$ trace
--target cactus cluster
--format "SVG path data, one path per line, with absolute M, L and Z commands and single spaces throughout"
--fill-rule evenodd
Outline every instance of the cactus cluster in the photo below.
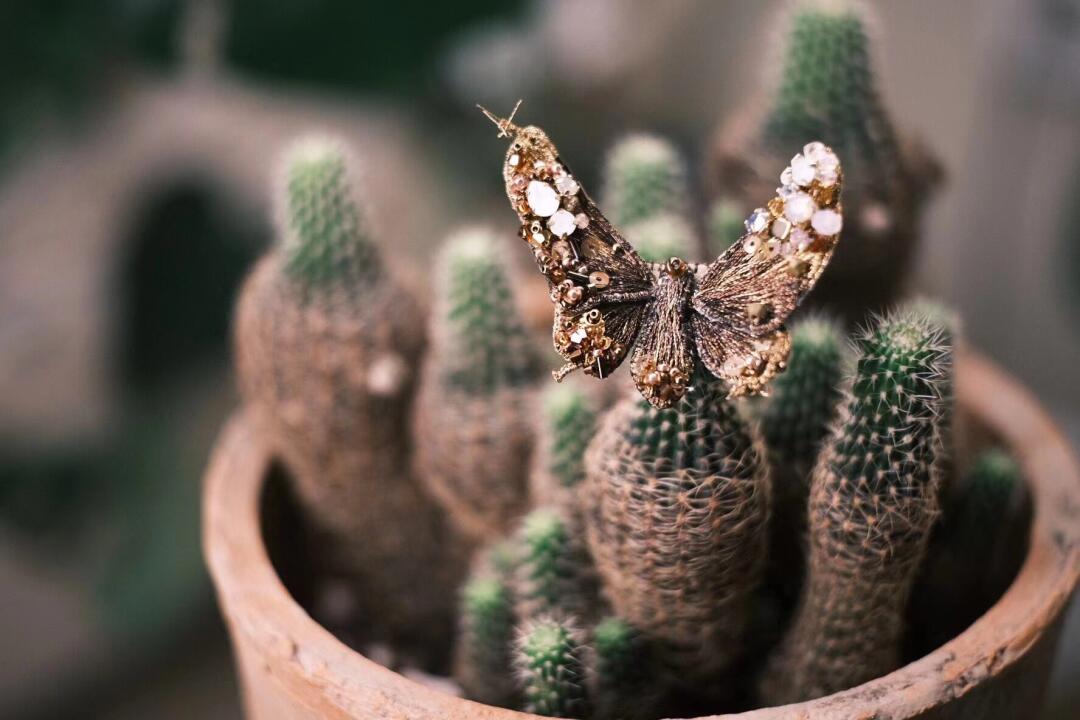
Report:
M 459 590 L 453 674 L 467 698 L 556 717 L 637 720 L 695 712 L 724 712 L 820 697 L 892 671 L 915 648 L 944 639 L 926 631 L 920 618 L 940 617 L 957 626 L 998 595 L 1014 571 L 1027 511 L 1020 468 L 1001 450 L 954 462 L 952 347 L 960 335 L 952 314 L 929 302 L 913 302 L 875 315 L 851 338 L 845 322 L 895 298 L 897 269 L 910 251 L 928 171 L 896 136 L 873 88 L 863 10 L 850 0 L 799 0 L 789 12 L 789 35 L 780 83 L 741 145 L 722 144 L 716 171 L 725 185 L 698 233 L 691 215 L 686 166 L 669 142 L 633 135 L 613 148 L 606 167 L 604 205 L 612 220 L 647 259 L 720 253 L 739 235 L 744 202 L 773 194 L 754 187 L 778 151 L 820 136 L 845 157 L 845 208 L 854 215 L 839 251 L 859 273 L 827 272 L 858 304 L 838 307 L 844 314 L 807 313 L 791 322 L 791 355 L 764 399 L 731 399 L 728 387 L 697 368 L 685 397 L 662 411 L 633 395 L 613 399 L 600 393 L 626 386 L 613 378 L 598 392 L 574 383 L 541 389 L 543 363 L 514 303 L 512 270 L 502 255 L 505 240 L 484 229 L 465 229 L 447 239 L 437 258 L 428 317 L 383 264 L 346 154 L 334 143 L 307 143 L 291 154 L 278 195 L 281 241 L 253 272 L 237 310 L 237 364 L 245 400 L 271 447 L 288 469 L 307 519 L 324 535 L 333 572 L 349 575 L 393 642 L 437 634 L 450 583 Z M 964 602 L 943 605 L 939 587 L 965 577 Z

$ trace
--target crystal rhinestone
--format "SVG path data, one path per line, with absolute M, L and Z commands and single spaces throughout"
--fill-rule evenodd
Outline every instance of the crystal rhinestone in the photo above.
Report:
M 814 163 L 818 162 L 822 156 L 827 150 L 826 146 L 822 143 L 818 141 L 814 141 L 806 144 L 803 149 L 803 155 L 809 160 Z
M 743 245 L 744 251 L 749 255 L 754 255 L 761 246 L 761 238 L 751 235 L 744 240 Z
M 535 215 L 542 217 L 547 217 L 553 215 L 559 207 L 559 196 L 549 184 L 542 181 L 534 180 L 529 183 L 526 194 L 527 203 Z
M 521 160 L 519 154 L 513 153 L 508 157 L 507 164 L 511 167 L 515 167 L 515 168 L 519 165 Z
M 560 209 L 553 214 L 548 222 L 548 226 L 555 235 L 561 237 L 565 237 L 573 232 L 576 228 L 576 223 L 574 215 L 565 210 Z
M 819 235 L 826 236 L 833 236 L 839 233 L 842 227 L 842 217 L 838 212 L 828 209 L 816 211 L 811 220 L 811 224 L 813 228 Z
M 801 228 L 794 228 L 790 235 L 788 244 L 798 251 L 804 251 L 808 249 L 812 242 L 812 238 L 808 232 Z
M 765 231 L 768 227 L 770 220 L 770 213 L 764 208 L 756 208 L 745 221 L 745 226 L 750 233 L 760 233 Z
M 792 229 L 792 225 L 790 221 L 782 217 L 778 217 L 773 222 L 771 226 L 771 232 L 772 236 L 782 240 L 786 238 Z
M 793 183 L 803 187 L 807 186 L 814 180 L 815 174 L 815 169 L 813 164 L 806 158 L 800 154 L 792 158 L 791 165 L 791 172 Z
M 589 219 L 587 215 L 583 213 L 578 213 L 575 217 L 575 223 L 578 228 L 583 229 L 588 227 L 589 223 Z
M 555 186 L 558 192 L 563 195 L 575 195 L 579 190 L 579 185 L 573 177 L 569 175 L 560 175 L 555 181 Z
M 797 192 L 785 201 L 784 216 L 794 224 L 800 224 L 810 220 L 817 208 L 812 198 L 807 193 L 801 192 Z

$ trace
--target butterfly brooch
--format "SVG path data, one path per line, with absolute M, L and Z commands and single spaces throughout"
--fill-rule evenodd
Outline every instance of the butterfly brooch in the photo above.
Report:
M 777 195 L 747 218 L 745 234 L 711 264 L 691 264 L 675 256 L 665 263 L 647 263 L 610 224 L 577 181 L 545 133 L 536 126 L 519 127 L 512 122 L 517 106 L 507 119 L 480 108 L 499 128 L 499 137 L 512 137 L 503 166 L 506 193 L 521 222 L 520 236 L 530 246 L 539 268 L 548 281 L 554 309 L 553 344 L 567 364 L 552 373 L 557 381 L 576 369 L 601 379 L 611 374 L 631 352 L 630 373 L 642 396 L 656 408 L 668 408 L 687 393 L 697 360 L 714 376 L 727 383 L 730 397 L 763 393 L 770 380 L 785 368 L 791 342 L 783 323 L 817 281 L 831 257 L 841 230 L 841 169 L 836 153 L 818 141 L 807 144 L 781 175 Z

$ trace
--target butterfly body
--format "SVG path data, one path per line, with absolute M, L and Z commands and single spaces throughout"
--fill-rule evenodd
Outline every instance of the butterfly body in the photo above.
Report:
M 747 219 L 747 234 L 710 265 L 695 265 L 674 257 L 666 263 L 647 263 L 614 229 L 563 162 L 546 134 L 536 126 L 518 127 L 485 111 L 505 135 L 512 136 L 502 169 L 507 195 L 521 222 L 520 236 L 530 247 L 539 268 L 547 279 L 554 309 L 553 344 L 567 363 L 554 374 L 557 380 L 577 368 L 600 379 L 612 374 L 629 354 L 631 375 L 640 393 L 657 408 L 669 407 L 687 393 L 698 362 L 711 374 L 727 382 L 732 396 L 762 393 L 770 379 L 784 369 L 790 343 L 783 322 L 820 276 L 831 255 L 840 231 L 840 167 L 833 153 L 819 143 L 808 144 L 784 173 L 778 196 Z

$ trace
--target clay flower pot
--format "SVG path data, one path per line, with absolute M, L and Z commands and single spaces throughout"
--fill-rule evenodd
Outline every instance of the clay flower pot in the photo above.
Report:
M 751 720 L 911 718 L 980 720 L 1033 717 L 1037 712 L 1061 629 L 1063 613 L 1080 576 L 1080 466 L 1059 430 L 1025 390 L 982 358 L 963 353 L 957 363 L 957 401 L 973 422 L 1016 451 L 1028 480 L 1034 508 L 1028 552 L 1016 579 L 996 604 L 965 631 L 927 655 L 887 675 L 834 695 L 803 703 L 723 716 Z M 452 697 L 399 675 L 352 650 L 313 620 L 293 598 L 272 565 L 261 522 L 273 523 L 275 515 L 264 513 L 262 497 L 272 460 L 241 411 L 225 426 L 206 475 L 204 506 L 204 548 L 236 654 L 248 718 L 260 720 L 275 718 L 406 718 L 413 720 L 505 719 L 533 717 Z

